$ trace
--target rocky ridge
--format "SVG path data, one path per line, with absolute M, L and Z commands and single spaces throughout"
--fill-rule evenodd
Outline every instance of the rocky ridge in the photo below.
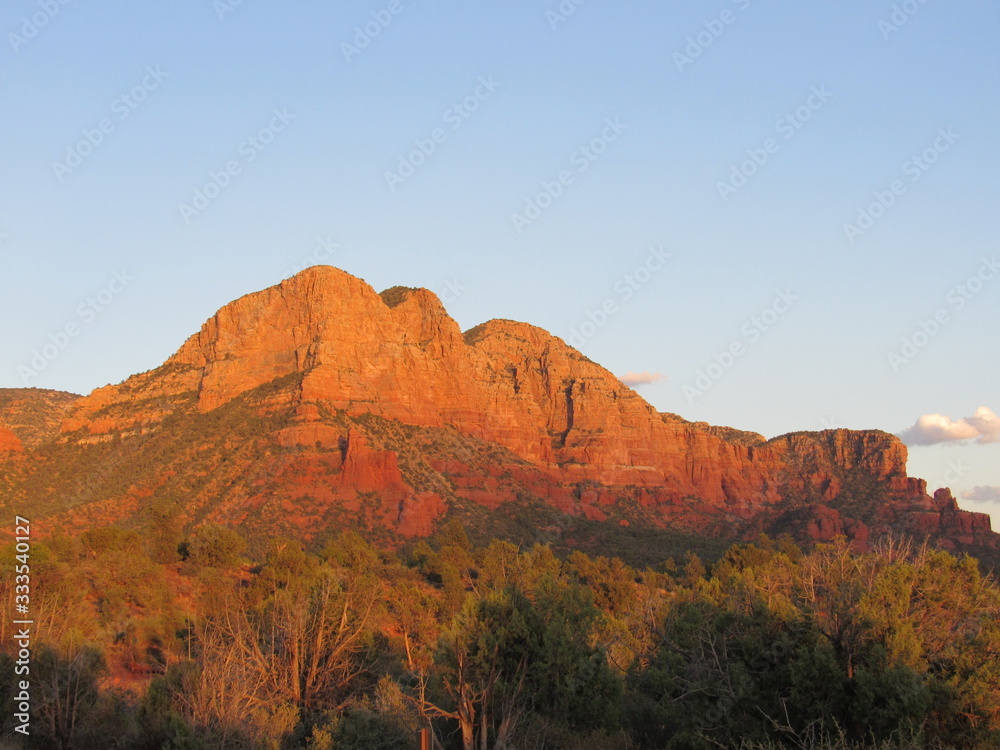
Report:
M 836 430 L 785 435 L 768 441 L 756 434 L 697 423 L 659 412 L 609 372 L 541 328 L 497 319 L 463 333 L 431 291 L 395 287 L 379 294 L 362 280 L 330 267 L 312 267 L 277 285 L 226 304 L 161 367 L 71 402 L 63 415 L 58 439 L 62 452 L 106 450 L 111 444 L 162 437 L 179 424 L 209 420 L 237 403 L 270 425 L 253 443 L 264 456 L 283 455 L 286 467 L 254 488 L 237 479 L 205 489 L 204 507 L 187 520 L 247 518 L 252 509 L 285 507 L 291 513 L 316 505 L 311 524 L 322 523 L 326 506 L 354 509 L 371 506 L 385 528 L 406 536 L 425 535 L 458 502 L 493 510 L 529 498 L 584 518 L 705 531 L 736 538 L 762 531 L 790 530 L 805 540 L 826 540 L 843 533 L 863 548 L 872 535 L 891 530 L 936 538 L 948 547 L 998 547 L 987 516 L 960 510 L 950 494 L 928 497 L 924 481 L 906 476 L 906 447 L 885 432 Z M 179 480 L 152 472 L 144 481 L 96 501 L 127 516 Z M 492 451 L 490 461 L 467 458 L 476 451 Z M 82 516 L 79 508 L 62 512 L 67 521 Z M 0 432 L 0 452 L 13 443 Z

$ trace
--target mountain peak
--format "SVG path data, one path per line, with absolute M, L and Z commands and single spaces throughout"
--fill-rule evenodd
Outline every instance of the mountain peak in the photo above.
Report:
M 312 266 L 274 286 L 224 305 L 167 363 L 201 369 L 198 387 L 200 409 L 209 411 L 244 392 L 275 379 L 295 373 L 306 373 L 333 367 L 341 374 L 353 373 L 370 387 L 372 368 L 362 362 L 376 357 L 387 369 L 406 346 L 439 339 L 445 341 L 459 337 L 458 325 L 449 317 L 437 297 L 427 290 L 395 287 L 380 294 L 361 279 L 330 266 Z M 361 382 L 348 383 L 338 375 L 345 399 L 351 400 L 369 389 Z M 321 381 L 330 373 L 319 372 L 314 380 Z M 328 378 L 325 386 L 334 386 Z
M 700 531 L 710 522 L 726 533 L 759 531 L 791 507 L 808 538 L 829 538 L 843 532 L 863 544 L 869 530 L 910 524 L 924 533 L 954 533 L 961 544 L 996 542 L 986 518 L 938 507 L 926 494 L 926 484 L 905 475 L 905 449 L 896 437 L 876 431 L 796 433 L 766 441 L 759 435 L 661 414 L 617 377 L 545 330 L 525 323 L 495 318 L 463 333 L 432 291 L 396 285 L 379 293 L 361 279 L 332 267 L 318 266 L 224 306 L 160 368 L 101 389 L 74 403 L 62 428 L 69 441 L 97 442 L 124 435 L 155 433 L 166 416 L 196 403 L 191 419 L 256 392 L 243 406 L 272 421 L 274 433 L 263 439 L 285 451 L 318 452 L 315 460 L 358 492 L 381 493 L 384 517 L 406 528 L 429 529 L 443 496 L 450 502 L 470 501 L 492 508 L 515 497 L 536 497 L 560 510 L 600 521 L 621 501 L 652 524 Z M 408 437 L 430 429 L 426 445 L 462 444 L 455 453 L 429 461 Z M 477 456 L 485 449 L 507 457 L 473 471 Z M 277 490 L 292 498 L 299 489 L 292 483 Z M 817 522 L 810 508 L 825 508 Z

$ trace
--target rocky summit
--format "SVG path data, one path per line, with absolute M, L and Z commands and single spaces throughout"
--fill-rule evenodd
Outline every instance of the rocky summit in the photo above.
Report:
M 906 476 L 906 448 L 896 437 L 878 430 L 799 432 L 768 440 L 755 433 L 697 423 L 657 410 L 606 370 L 543 329 L 509 320 L 492 320 L 463 333 L 431 291 L 396 286 L 379 294 L 364 281 L 332 267 L 314 266 L 275 286 L 226 304 L 161 367 L 80 397 L 33 389 L 0 390 L 0 488 L 4 505 L 34 511 L 42 526 L 80 528 L 100 523 L 140 524 L 166 513 L 188 528 L 208 521 L 234 525 L 251 534 L 285 533 L 308 541 L 348 523 L 397 538 L 429 535 L 445 517 L 456 516 L 498 529 L 525 528 L 572 546 L 609 531 L 660 530 L 729 540 L 788 532 L 804 543 L 845 536 L 860 550 L 875 536 L 892 531 L 973 552 L 1000 548 L 986 515 L 961 510 L 947 490 L 928 496 L 925 481 Z

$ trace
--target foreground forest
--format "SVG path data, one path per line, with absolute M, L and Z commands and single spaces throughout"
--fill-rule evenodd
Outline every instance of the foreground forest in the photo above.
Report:
M 456 521 L 433 537 L 395 552 L 375 548 L 351 531 L 306 550 L 293 540 L 277 539 L 255 549 L 233 530 L 209 524 L 183 540 L 178 533 L 142 534 L 110 527 L 35 543 L 31 555 L 36 630 L 32 667 L 33 735 L 19 746 L 7 711 L 3 731 L 11 747 L 143 750 L 306 748 L 310 750 L 408 750 L 418 747 L 417 731 L 431 726 L 436 748 L 449 750 L 775 747 L 994 748 L 1000 746 L 1000 589 L 971 559 L 887 539 L 863 555 L 838 542 L 803 553 L 789 539 L 734 546 L 709 566 L 694 556 L 639 571 L 618 560 L 575 552 L 562 559 L 545 545 L 523 550 L 501 540 L 476 548 Z M 2 622 L 2 705 L 13 705 L 13 626 Z M 14 549 L 2 553 L 2 601 L 12 602 Z

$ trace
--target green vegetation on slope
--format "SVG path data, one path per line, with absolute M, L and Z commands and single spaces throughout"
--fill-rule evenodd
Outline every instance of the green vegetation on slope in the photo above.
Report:
M 991 748 L 1000 743 L 1000 588 L 970 559 L 890 541 L 868 554 L 853 554 L 842 544 L 821 546 L 806 555 L 787 540 L 735 546 L 708 568 L 695 554 L 668 570 L 631 567 L 619 559 L 574 551 L 562 557 L 546 544 L 520 548 L 506 541 L 471 542 L 467 529 L 456 521 L 400 553 L 374 547 L 352 531 L 339 533 L 308 552 L 291 539 L 273 538 L 257 555 L 236 530 L 210 524 L 183 535 L 163 512 L 149 519 L 162 535 L 103 527 L 34 544 L 32 558 L 36 636 L 32 666 L 33 724 L 26 748 L 177 748 L 399 750 L 416 747 L 416 730 L 430 727 L 440 750 L 472 750 L 528 747 L 572 750 L 744 748 Z M 11 626 L 0 624 L 3 670 L 0 698 L 10 704 L 15 646 Z M 9 608 L 14 592 L 13 547 L 0 551 L 0 598 Z M 2 717 L 9 738 L 12 718 Z

